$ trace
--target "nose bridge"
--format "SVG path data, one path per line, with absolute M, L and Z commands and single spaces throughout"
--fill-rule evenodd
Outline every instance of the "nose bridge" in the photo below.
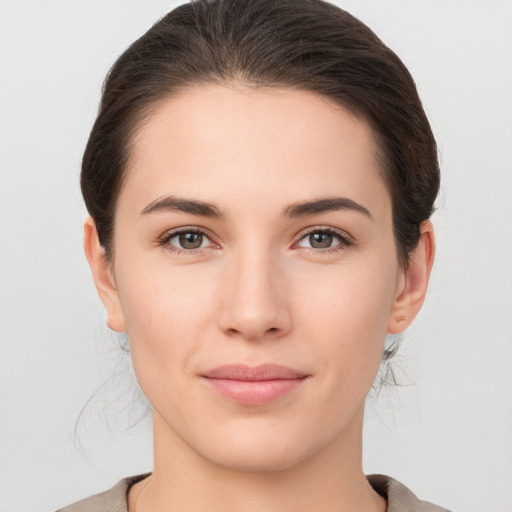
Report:
M 271 335 L 278 337 L 289 330 L 291 321 L 285 294 L 284 274 L 282 270 L 279 255 L 269 246 L 261 244 L 251 243 L 234 251 L 228 265 L 227 277 L 224 288 L 220 291 L 224 295 L 223 308 L 220 315 L 221 327 L 225 332 L 236 333 L 248 339 L 256 339 Z

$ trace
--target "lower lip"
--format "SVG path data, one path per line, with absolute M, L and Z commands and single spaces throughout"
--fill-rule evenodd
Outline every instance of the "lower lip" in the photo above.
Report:
M 248 405 L 265 405 L 276 401 L 286 396 L 298 388 L 304 382 L 305 378 L 282 379 L 276 380 L 250 381 L 226 379 L 209 378 L 205 378 L 206 383 L 215 391 L 225 398 L 239 404 Z

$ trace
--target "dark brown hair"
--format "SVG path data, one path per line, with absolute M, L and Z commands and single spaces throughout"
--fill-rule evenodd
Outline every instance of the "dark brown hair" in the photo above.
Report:
M 145 118 L 161 101 L 194 84 L 238 82 L 255 87 L 288 87 L 319 93 L 366 120 L 372 128 L 379 146 L 382 171 L 392 199 L 394 233 L 398 257 L 403 265 L 407 265 L 410 253 L 418 243 L 420 223 L 430 217 L 439 186 L 439 171 L 435 141 L 411 75 L 398 57 L 365 25 L 347 12 L 320 0 L 199 0 L 179 6 L 161 19 L 119 57 L 106 78 L 98 116 L 91 132 L 82 163 L 81 187 L 88 211 L 94 220 L 107 257 L 111 257 L 115 208 L 130 153 L 130 142 Z

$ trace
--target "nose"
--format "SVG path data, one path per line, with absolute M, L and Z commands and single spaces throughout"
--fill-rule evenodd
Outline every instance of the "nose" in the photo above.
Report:
M 218 317 L 219 326 L 226 334 L 252 341 L 267 339 L 276 339 L 284 336 L 291 330 L 292 322 L 285 276 L 279 263 L 278 258 L 269 254 L 262 254 L 254 251 L 250 254 L 239 255 L 231 261 L 220 291 L 221 295 L 221 310 Z

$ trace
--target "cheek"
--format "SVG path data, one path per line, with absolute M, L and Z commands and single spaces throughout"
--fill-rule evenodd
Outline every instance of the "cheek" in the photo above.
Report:
M 330 384 L 357 386 L 371 386 L 380 363 L 387 331 L 388 320 L 392 309 L 399 269 L 394 252 L 390 251 L 388 256 L 368 258 L 355 264 L 340 265 L 334 268 L 327 268 L 321 277 L 317 272 L 306 280 L 303 292 L 296 295 L 300 298 L 297 330 L 305 334 L 305 344 L 310 340 L 315 340 L 316 350 L 321 356 L 329 374 Z
M 189 362 L 199 350 L 202 341 L 211 328 L 211 320 L 214 316 L 213 306 L 216 292 L 215 281 L 202 275 L 200 270 L 192 265 L 187 267 L 177 268 L 157 266 L 150 262 L 137 268 L 147 269 L 135 276 L 129 272 L 123 273 L 121 281 L 123 285 L 119 291 L 124 314 L 134 367 L 139 380 L 149 380 L 159 379 L 163 376 L 170 378 L 189 366 Z
M 292 294 L 297 298 L 297 302 L 302 311 L 300 317 L 307 325 L 318 330 L 319 334 L 323 333 L 326 339 L 332 338 L 333 333 L 353 333 L 349 338 L 372 338 L 385 336 L 389 317 L 395 296 L 399 268 L 394 254 L 391 250 L 388 255 L 369 255 L 365 257 L 356 256 L 339 265 L 316 268 L 312 270 L 308 268 L 299 269 L 296 273 L 301 279 L 291 277 L 295 290 Z

